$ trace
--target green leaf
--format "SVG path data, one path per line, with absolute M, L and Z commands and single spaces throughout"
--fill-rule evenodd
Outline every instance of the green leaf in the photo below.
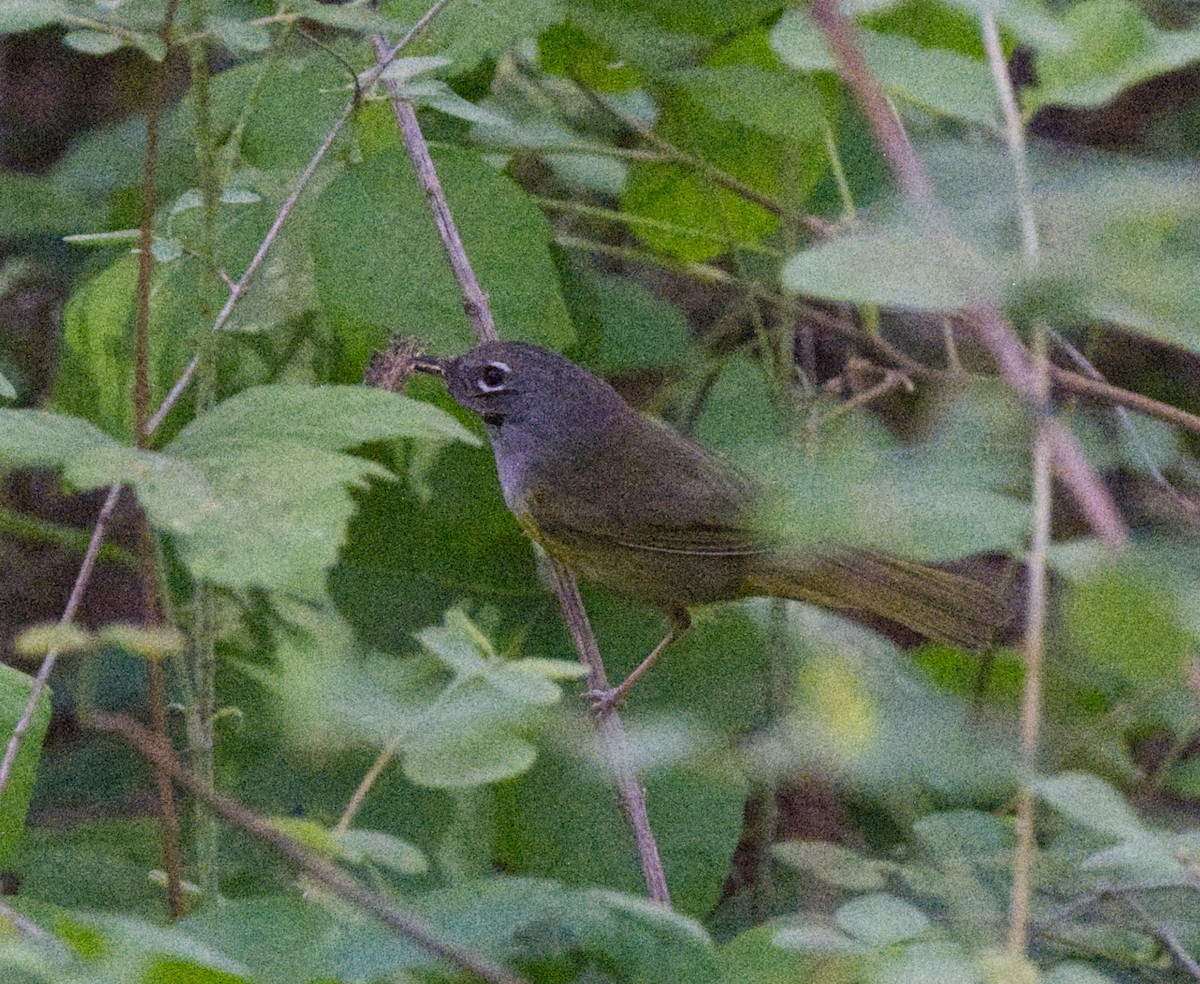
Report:
M 319 294 L 326 311 L 342 325 L 343 337 L 360 350 L 362 362 L 387 332 L 396 330 L 428 340 L 434 348 L 458 349 L 473 339 L 462 309 L 462 294 L 450 270 L 424 194 L 415 181 L 410 164 L 393 153 L 381 153 L 337 178 L 324 192 L 317 207 L 313 240 Z M 470 154 L 454 151 L 434 153 L 439 176 L 469 256 L 505 336 L 561 348 L 573 339 L 549 247 L 554 233 L 521 189 Z
M 1115 570 L 1110 566 L 1071 586 L 1065 608 L 1065 621 L 1074 642 L 1083 653 L 1101 667 L 1118 671 L 1128 680 L 1146 684 L 1166 679 L 1182 680 L 1186 665 L 1195 649 L 1196 637 L 1181 620 L 1180 600 L 1167 584 L 1161 581 L 1162 570 L 1140 569 L 1132 558 Z
M 885 947 L 911 939 L 925 932 L 930 926 L 928 918 L 918 909 L 906 901 L 887 893 L 878 893 L 857 897 L 841 906 L 833 915 L 838 926 L 853 937 L 873 947 Z
M 1105 836 L 1123 840 L 1132 840 L 1151 836 L 1152 832 L 1116 789 L 1096 775 L 1083 773 L 1063 773 L 1056 776 L 1036 779 L 1031 786 L 1040 798 L 1077 823 Z
M 774 936 L 774 944 L 783 949 L 802 953 L 821 954 L 858 954 L 863 952 L 863 944 L 837 929 L 829 926 L 813 924 L 794 926 L 786 926 L 777 930 Z
M 356 508 L 348 487 L 365 487 L 371 477 L 388 480 L 393 476 L 381 466 L 365 460 L 291 442 L 249 440 L 240 443 L 228 442 L 190 448 L 184 456 L 208 481 L 211 491 L 204 522 L 178 539 L 181 557 L 196 578 L 238 589 L 257 587 L 287 592 L 313 599 L 324 597 L 326 572 L 336 560 L 347 522 Z
M 669 81 L 683 88 L 718 119 L 734 122 L 784 140 L 814 141 L 821 139 L 825 110 L 815 86 L 805 80 L 781 71 L 770 71 L 747 64 L 734 64 L 713 68 L 697 68 L 671 73 Z
M 132 485 L 157 526 L 174 532 L 185 533 L 193 531 L 214 504 L 211 490 L 202 473 L 185 461 L 163 454 L 138 450 L 118 443 L 92 425 L 76 417 L 44 411 L 2 409 L 0 413 L 0 457 L 24 467 L 60 467 L 66 482 L 82 491 L 116 483 Z
M 331 831 L 331 836 L 348 860 L 360 862 L 367 859 L 398 874 L 409 875 L 423 874 L 428 870 L 429 864 L 424 852 L 408 841 L 382 831 L 353 829 Z
M 1067 7 L 1060 21 L 1071 41 L 1060 49 L 1040 51 L 1036 63 L 1037 84 L 1027 96 L 1027 109 L 1032 110 L 1047 105 L 1082 107 L 1100 106 L 1109 102 L 1125 89 L 1152 77 L 1174 71 L 1200 60 L 1200 30 L 1159 31 L 1132 0 L 1085 0 Z
M 1039 977 L 1040 984 L 1115 984 L 1115 979 L 1085 963 L 1077 962 L 1066 962 L 1055 965 Z
M 207 481 L 203 523 L 194 525 L 180 541 L 181 554 L 196 576 L 235 588 L 262 587 L 290 591 L 312 598 L 323 596 L 326 570 L 335 562 L 348 520 L 356 508 L 347 486 L 364 487 L 370 478 L 392 479 L 391 473 L 377 464 L 334 451 L 371 441 L 409 437 L 476 442 L 453 418 L 436 407 L 372 388 L 273 385 L 253 388 L 220 403 L 214 410 L 189 424 L 166 451 L 200 473 Z
M 877 969 L 872 977 L 875 984 L 984 984 L 985 978 L 979 967 L 959 944 L 939 941 L 929 942 L 922 941 L 907 946 Z
M 871 891 L 884 888 L 886 881 L 877 864 L 840 845 L 817 841 L 786 841 L 773 845 L 772 852 L 778 859 L 802 871 L 810 872 L 825 883 L 851 891 Z
M 960 855 L 977 859 L 1006 854 L 1012 850 L 1015 839 L 1011 824 L 994 815 L 972 810 L 954 810 L 926 815 L 913 825 L 914 832 L 922 843 L 938 858 Z
M 909 221 L 853 233 L 797 254 L 785 264 L 781 276 L 784 286 L 795 293 L 834 300 L 901 308 L 952 311 L 995 295 L 995 272 L 964 243 L 956 242 L 918 222 Z
M 900 35 L 878 33 L 859 27 L 855 34 L 870 68 L 890 95 L 930 113 L 993 128 L 999 124 L 992 80 L 986 64 L 953 51 L 925 46 Z M 823 35 L 805 10 L 795 7 L 784 14 L 771 31 L 771 47 L 784 63 L 800 71 L 836 71 L 837 63 L 828 49 Z
M 577 25 L 569 22 L 552 25 L 538 36 L 539 65 L 543 72 L 578 79 L 597 92 L 621 92 L 630 90 L 637 85 L 639 74 L 635 68 L 621 59 L 615 48 L 590 34 Z
M 605 886 L 628 892 L 644 892 L 644 879 L 629 846 L 629 832 L 618 812 L 611 810 L 613 784 L 609 775 L 596 767 L 593 753 L 581 761 L 569 756 L 564 749 L 542 748 L 536 764 L 518 780 L 496 786 L 497 858 L 512 869 L 581 886 Z M 741 829 L 747 786 L 744 776 L 706 766 L 674 765 L 658 767 L 643 776 L 651 821 L 667 873 L 675 910 L 701 917 L 719 900 Z M 564 814 L 564 803 L 573 806 Z
M 404 970 L 430 965 L 432 958 L 415 945 L 401 939 L 369 917 L 344 906 L 331 906 L 327 900 L 308 900 L 298 894 L 274 895 L 255 898 L 232 898 L 221 905 L 202 907 L 199 912 L 180 921 L 179 926 L 193 937 L 225 953 L 237 954 L 249 969 L 253 981 L 268 984 L 295 984 L 299 981 L 323 981 L 404 979 Z
M 63 37 L 63 41 L 67 46 L 85 54 L 99 56 L 109 54 L 123 46 L 123 40 L 115 34 L 107 32 L 85 29 L 68 31 Z
M 453 3 L 442 10 L 406 53 L 419 54 L 431 52 L 449 59 L 456 75 L 469 72 L 486 58 L 498 56 L 521 39 L 538 35 L 542 29 L 562 18 L 564 12 L 560 0 L 491 0 L 487 4 Z M 383 13 L 411 24 L 427 11 L 429 5 L 421 0 L 389 0 L 380 6 Z
M 187 425 L 170 445 L 170 452 L 186 456 L 206 454 L 206 449 L 225 443 L 265 442 L 293 443 L 331 451 L 344 450 L 372 441 L 406 438 L 461 441 L 476 447 L 481 442 L 445 411 L 430 404 L 375 388 L 360 386 L 328 386 L 270 385 L 249 388 L 219 403 L 215 408 Z
M 684 261 L 701 262 L 727 252 L 731 246 L 757 244 L 776 228 L 777 220 L 770 212 L 734 193 L 718 187 L 681 165 L 637 162 L 631 169 L 622 205 L 623 211 L 661 223 L 660 229 L 648 223 L 632 225 L 636 235 L 653 249 Z M 683 227 L 678 231 L 672 230 L 671 226 Z
M 132 397 L 135 370 L 132 332 L 137 280 L 137 258 L 126 254 L 73 292 L 65 310 L 61 362 L 55 380 L 53 407 L 90 420 L 107 432 L 132 444 L 134 427 Z M 151 283 L 149 339 L 151 348 L 149 372 L 152 405 L 163 399 L 194 352 L 195 338 L 201 326 L 194 285 L 190 280 L 196 273 L 194 260 L 157 268 Z
M 25 826 L 26 815 L 34 787 L 43 741 L 50 719 L 50 692 L 46 688 L 35 706 L 23 741 L 14 761 L 8 783 L 0 799 L 0 865 L 7 866 L 20 842 Z M 25 711 L 31 692 L 33 681 L 31 677 L 9 666 L 0 665 L 0 735 L 10 736 Z
M 537 750 L 531 743 L 510 733 L 497 733 L 489 729 L 463 731 L 444 726 L 438 717 L 431 715 L 429 727 L 413 738 L 404 760 L 404 773 L 412 781 L 431 788 L 450 789 L 468 788 L 513 778 L 529 770 L 537 756 Z
M 65 4 L 56 0 L 0 0 L 0 33 L 4 34 L 37 30 L 42 27 L 58 22 L 66 12 Z
M 271 36 L 265 26 L 233 17 L 209 16 L 205 21 L 206 28 L 213 34 L 217 41 L 233 52 L 253 52 L 264 51 L 270 46 Z

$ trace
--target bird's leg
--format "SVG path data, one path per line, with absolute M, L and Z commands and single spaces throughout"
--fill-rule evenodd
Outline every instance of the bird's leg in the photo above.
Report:
M 605 690 L 597 688 L 589 690 L 585 696 L 589 699 L 596 714 L 605 713 L 620 705 L 634 685 L 656 660 L 687 631 L 691 623 L 690 617 L 686 609 L 679 608 L 669 612 L 670 628 L 667 634 L 642 662 L 616 687 Z

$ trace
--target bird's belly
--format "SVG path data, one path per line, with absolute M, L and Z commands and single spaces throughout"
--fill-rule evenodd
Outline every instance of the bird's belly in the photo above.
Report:
M 580 545 L 547 540 L 537 538 L 547 550 L 565 563 L 581 578 L 601 585 L 614 593 L 638 602 L 666 609 L 684 608 L 741 597 L 747 578 L 748 560 L 745 555 L 703 555 L 630 547 L 622 545 Z

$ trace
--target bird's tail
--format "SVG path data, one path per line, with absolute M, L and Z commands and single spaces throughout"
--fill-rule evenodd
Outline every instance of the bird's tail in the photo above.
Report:
M 749 578 L 748 595 L 788 598 L 830 609 L 902 641 L 926 640 L 943 642 L 976 652 L 996 645 L 1005 637 L 1014 612 L 1002 593 L 982 581 L 965 574 L 864 549 L 832 548 L 808 553 L 784 551 L 767 556 L 757 563 Z

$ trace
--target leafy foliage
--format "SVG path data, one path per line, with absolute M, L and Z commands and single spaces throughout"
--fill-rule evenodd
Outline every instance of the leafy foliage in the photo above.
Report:
M 0 856 L 20 882 L 0 952 L 0 980 L 143 984 L 450 979 L 448 965 L 287 866 L 240 832 L 184 815 L 185 918 L 163 922 L 160 831 L 144 814 L 151 769 L 124 744 L 71 730 L 97 709 L 143 710 L 147 658 L 166 669 L 172 740 L 201 772 L 212 737 L 212 782 L 463 949 L 542 982 L 1166 982 L 1185 979 L 1200 948 L 1196 671 L 1195 438 L 1189 419 L 1118 416 L 1105 400 L 1056 405 L 1135 523 L 1136 547 L 1114 558 L 1064 509 L 1057 517 L 1040 775 L 1025 775 L 1013 740 L 1025 662 L 1004 646 L 983 657 L 932 644 L 908 651 L 837 616 L 763 599 L 694 613 L 696 625 L 632 693 L 619 746 L 597 734 L 576 694 L 582 674 L 527 543 L 503 503 L 479 429 L 430 378 L 410 380 L 407 396 L 356 386 L 369 355 L 397 330 L 444 354 L 473 343 L 461 295 L 374 66 L 374 34 L 396 41 L 429 9 L 425 2 L 194 0 L 164 35 L 167 1 L 0 0 L 0 35 L 61 45 L 88 67 L 110 57 L 150 87 L 172 65 L 193 68 L 157 127 L 149 283 L 135 254 L 148 135 L 143 106 L 80 135 L 45 174 L 0 175 L 4 249 L 62 264 L 62 330 L 47 407 L 16 333 L 0 344 L 1 466 L 50 473 L 70 493 L 125 485 L 150 525 L 153 593 L 187 645 L 151 647 L 129 626 L 25 633 L 22 651 L 63 650 L 54 683 L 57 735 L 42 753 L 52 702 L 42 697 L 0 800 Z M 982 564 L 1018 598 L 1029 527 L 1033 422 L 957 318 L 971 304 L 995 305 L 1024 339 L 1049 328 L 1060 378 L 1086 355 L 1123 386 L 1195 413 L 1200 287 L 1194 96 L 1155 115 L 1138 156 L 1030 144 L 1027 182 L 1016 175 L 982 31 L 994 17 L 1003 50 L 1031 66 L 1018 106 L 1032 133 L 1067 113 L 1120 104 L 1200 60 L 1195 12 L 1118 0 L 913 0 L 853 5 L 856 43 L 930 173 L 940 204 L 920 210 L 896 197 L 873 132 L 811 12 L 773 0 L 495 0 L 446 4 L 383 76 L 417 108 L 444 194 L 503 336 L 553 347 L 613 379 L 631 399 L 713 444 L 764 486 L 763 532 L 796 544 L 849 544 L 939 564 Z M 585 586 L 585 600 L 612 678 L 620 678 L 662 637 L 659 615 Z M 639 772 L 674 908 L 650 906 L 614 784 L 614 761 Z M 1029 950 L 1009 948 L 1014 796 L 1024 783 L 1039 799 Z M 4 578 L 40 590 L 27 547 L 65 540 L 3 504 Z M 153 434 L 137 440 L 136 391 L 156 410 L 196 358 L 196 379 Z M 15 727 L 31 691 L 27 675 L 0 667 L 0 736 Z M 1022 205 L 1037 217 L 1039 261 L 1031 263 L 1017 223 Z M 148 360 L 139 368 L 133 324 L 145 289 Z M 216 657 L 213 721 L 204 720 L 211 653 Z M 1 299 L 23 276 L 0 266 Z

